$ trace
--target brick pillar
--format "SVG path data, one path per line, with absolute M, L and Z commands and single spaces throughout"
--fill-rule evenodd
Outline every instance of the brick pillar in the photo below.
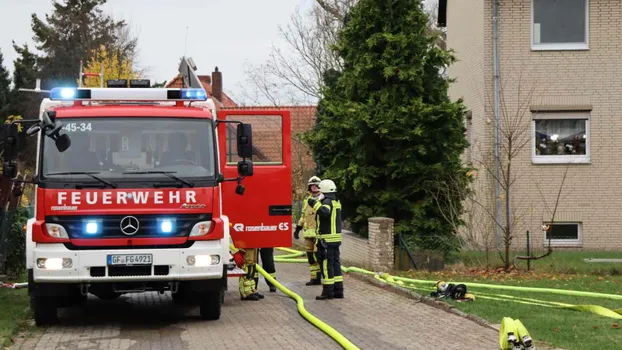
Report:
M 394 265 L 394 239 L 393 235 L 394 223 L 394 219 L 383 217 L 374 217 L 368 219 L 369 236 L 368 241 L 370 250 L 369 253 L 370 264 L 373 269 L 377 271 L 385 271 L 392 270 Z

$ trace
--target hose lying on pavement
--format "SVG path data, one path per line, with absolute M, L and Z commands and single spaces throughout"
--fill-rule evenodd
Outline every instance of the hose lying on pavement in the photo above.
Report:
M 298 311 L 304 318 L 338 342 L 344 349 L 351 350 L 360 349 L 352 343 L 346 338 L 334 329 L 308 312 L 304 307 L 304 301 L 299 295 L 288 289 L 281 284 L 263 269 L 260 265 L 256 265 L 257 271 L 268 281 L 288 296 L 296 301 Z
M 617 309 L 613 310 L 597 305 L 576 305 L 510 296 L 501 294 L 491 294 L 478 292 L 477 295 L 483 299 L 510 301 L 526 304 L 556 308 L 560 308 L 593 313 L 602 316 L 617 319 L 622 319 L 622 309 Z M 453 282 L 456 284 L 464 284 L 469 288 L 476 288 L 520 291 L 529 292 L 535 292 L 573 296 L 601 298 L 616 300 L 622 300 L 622 295 L 592 292 L 564 290 L 560 289 L 515 286 L 477 283 L 467 282 Z M 433 284 L 437 281 L 427 280 L 423 280 L 394 276 L 384 273 L 377 273 L 359 268 L 342 266 L 343 272 L 354 272 L 374 276 L 374 278 L 384 283 L 391 284 L 410 289 L 435 290 L 415 285 L 418 284 Z M 303 256 L 304 252 L 288 248 L 276 248 L 291 254 L 275 256 L 275 261 L 282 262 L 307 262 L 307 259 L 295 259 L 299 256 Z

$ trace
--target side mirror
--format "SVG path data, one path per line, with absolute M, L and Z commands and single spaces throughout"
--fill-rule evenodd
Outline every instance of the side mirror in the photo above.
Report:
M 71 145 L 71 141 L 68 135 L 67 134 L 63 134 L 61 135 L 60 135 L 56 138 L 55 143 L 57 150 L 62 153 L 63 152 L 67 150 L 70 146 Z
M 248 160 L 241 160 L 243 161 L 239 161 L 237 165 L 237 169 L 239 176 L 244 177 L 253 175 L 253 165 L 252 161 Z
M 243 159 L 248 158 L 252 158 L 252 128 L 250 124 L 237 124 L 237 146 L 238 156 Z

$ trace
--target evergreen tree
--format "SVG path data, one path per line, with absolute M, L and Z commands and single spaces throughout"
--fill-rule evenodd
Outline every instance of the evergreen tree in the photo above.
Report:
M 37 56 L 30 50 L 26 44 L 20 47 L 13 42 L 13 46 L 19 56 L 14 60 L 13 83 L 13 89 L 11 89 L 9 114 L 22 119 L 35 119 L 39 118 L 39 109 L 43 96 L 39 94 L 30 92 L 20 92 L 19 88 L 33 89 L 39 76 L 39 70 Z M 27 137 L 23 131 L 20 135 L 20 152 L 18 156 L 20 160 L 30 169 L 34 168 L 36 153 L 36 138 L 32 137 Z
M 133 59 L 137 39 L 129 38 L 125 21 L 116 21 L 112 18 L 102 13 L 101 7 L 107 0 L 64 0 L 63 3 L 54 2 L 54 8 L 51 15 L 46 14 L 44 22 L 33 13 L 31 26 L 34 33 L 34 39 L 37 48 L 45 54 L 40 60 L 41 71 L 43 79 L 43 87 L 48 88 L 56 86 L 75 86 L 78 78 L 80 60 L 86 65 L 90 57 L 99 50 L 102 45 L 111 51 L 115 50 L 121 53 L 120 60 Z
M 4 67 L 4 58 L 2 53 L 0 50 L 0 122 L 4 122 L 4 121 L 8 115 L 10 107 L 9 105 L 10 101 L 10 85 L 11 81 L 10 79 L 8 70 Z
M 440 213 L 437 203 L 429 194 L 450 179 L 458 179 L 465 187 L 468 183 L 466 169 L 462 166 L 461 155 L 467 146 L 464 124 L 465 108 L 461 101 L 451 102 L 446 93 L 450 82 L 439 73 L 454 60 L 454 56 L 435 45 L 437 39 L 427 31 L 427 17 L 419 0 L 360 0 L 352 9 L 340 34 L 336 49 L 344 64 L 343 72 L 328 72 L 324 78 L 323 99 L 319 102 L 316 125 L 306 138 L 314 154 L 322 178 L 332 178 L 337 184 L 344 207 L 344 217 L 350 220 L 355 232 L 366 232 L 368 217 L 385 216 L 396 219 L 395 231 L 405 234 L 409 241 L 423 248 L 447 251 L 457 248 L 452 226 Z M 461 198 L 446 198 L 438 203 L 446 206 L 448 201 L 459 206 Z

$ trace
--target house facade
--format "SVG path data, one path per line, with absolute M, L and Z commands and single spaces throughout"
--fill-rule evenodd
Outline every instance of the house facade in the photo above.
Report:
M 454 50 L 458 61 L 448 69 L 448 76 L 457 80 L 450 86 L 451 99 L 463 98 L 467 108 L 467 136 L 471 145 L 465 158 L 477 169 L 476 189 L 478 202 L 494 212 L 496 171 L 493 153 L 495 149 L 495 116 L 499 122 L 499 137 L 502 174 L 511 163 L 511 182 L 511 190 L 510 211 L 506 206 L 506 197 L 502 187 L 500 199 L 504 225 L 506 212 L 510 212 L 514 248 L 525 249 L 527 230 L 531 231 L 531 245 L 589 249 L 622 249 L 622 243 L 622 160 L 620 156 L 622 133 L 622 24 L 619 19 L 622 14 L 622 1 L 604 0 L 441 0 L 439 24 L 447 28 L 447 48 Z M 511 140 L 512 158 L 508 163 L 508 152 Z M 551 230 L 543 231 L 543 225 L 551 225 Z

